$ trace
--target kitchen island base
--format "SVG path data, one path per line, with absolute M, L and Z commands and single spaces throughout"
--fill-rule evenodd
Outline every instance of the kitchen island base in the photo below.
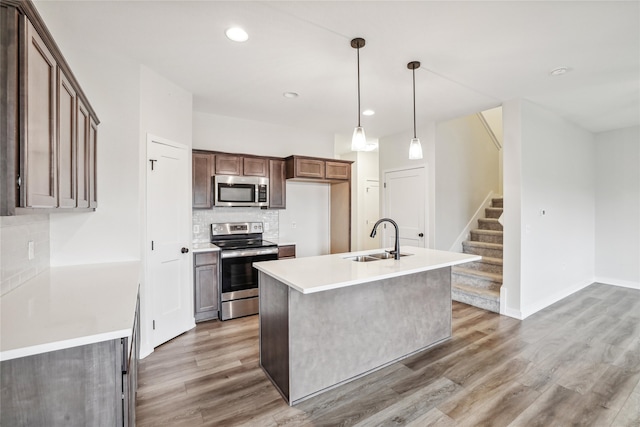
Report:
M 316 293 L 304 294 L 260 270 L 260 364 L 287 402 L 291 405 L 402 359 L 451 337 L 451 267 L 445 267 Z

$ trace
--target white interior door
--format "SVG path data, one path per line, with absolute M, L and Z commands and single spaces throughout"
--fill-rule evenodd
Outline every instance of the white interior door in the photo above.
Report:
M 425 247 L 426 236 L 425 223 L 425 207 L 426 193 L 425 172 L 424 167 L 384 172 L 384 215 L 398 223 L 400 234 L 400 246 L 407 245 L 421 247 Z M 395 231 L 390 224 L 386 223 L 383 235 L 384 247 L 394 247 Z
M 192 286 L 190 278 L 191 261 L 190 246 L 190 223 L 189 164 L 191 157 L 186 146 L 151 136 L 147 136 L 147 237 L 149 241 L 147 252 L 147 278 L 152 304 L 151 313 L 153 320 L 152 345 L 155 347 L 194 327 L 192 295 Z
M 381 248 L 380 234 L 378 234 L 373 238 L 370 237 L 371 230 L 376 221 L 380 218 L 379 193 L 379 180 L 366 180 L 365 184 L 364 201 L 364 226 L 362 227 L 361 236 L 362 250 Z

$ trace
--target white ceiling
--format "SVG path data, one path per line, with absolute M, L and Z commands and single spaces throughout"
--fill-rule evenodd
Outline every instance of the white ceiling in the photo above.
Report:
M 351 38 L 364 37 L 367 45 L 360 50 L 362 107 L 376 110 L 375 116 L 361 118 L 368 137 L 379 137 L 412 129 L 412 93 L 411 72 L 406 66 L 409 61 L 420 60 L 423 66 L 416 71 L 418 135 L 421 121 L 449 119 L 491 108 L 513 98 L 526 98 L 549 109 L 593 133 L 640 124 L 640 2 L 636 1 L 504 1 L 500 2 L 411 1 L 41 1 L 35 3 L 41 11 L 63 10 L 66 31 L 83 35 L 77 39 L 87 47 L 125 56 L 144 64 L 194 94 L 194 110 L 340 134 L 350 135 L 357 121 L 356 74 L 356 51 L 350 45 Z M 234 24 L 244 27 L 251 39 L 241 44 L 229 41 L 223 31 Z M 571 68 L 564 76 L 550 77 L 549 70 L 562 66 Z M 287 91 L 300 93 L 297 99 L 286 99 L 281 95 Z

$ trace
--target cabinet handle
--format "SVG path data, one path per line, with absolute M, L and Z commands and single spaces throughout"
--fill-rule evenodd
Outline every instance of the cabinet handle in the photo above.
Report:
M 184 246 L 181 250 L 181 254 L 182 253 L 184 254 L 189 252 L 189 249 L 185 247 Z

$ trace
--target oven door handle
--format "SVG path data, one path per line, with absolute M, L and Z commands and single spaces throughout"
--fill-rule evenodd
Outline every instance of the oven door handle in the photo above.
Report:
M 278 247 L 273 248 L 253 249 L 227 250 L 221 250 L 221 259 L 243 257 L 263 255 L 276 254 L 278 253 Z

